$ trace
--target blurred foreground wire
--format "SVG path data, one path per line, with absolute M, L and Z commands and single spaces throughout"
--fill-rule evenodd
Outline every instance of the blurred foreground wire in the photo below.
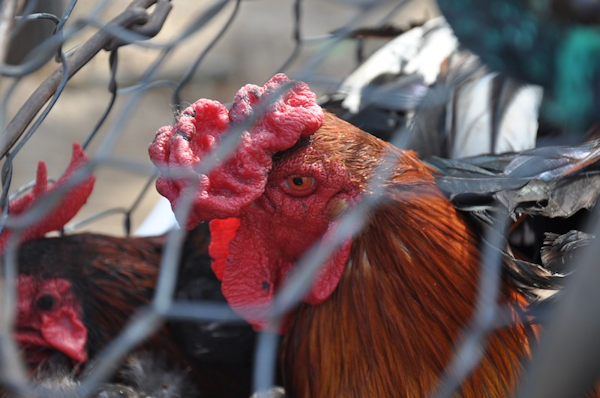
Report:
M 420 24 L 433 15 L 418 15 L 407 1 L 344 1 L 321 4 L 309 1 L 267 2 L 267 7 L 255 8 L 257 1 L 225 0 L 201 4 L 192 1 L 134 0 L 129 4 L 100 0 L 91 5 L 70 1 L 52 0 L 51 10 L 63 9 L 62 15 L 37 10 L 40 1 L 3 1 L 0 16 L 1 125 L 0 156 L 4 161 L 2 169 L 2 230 L 8 228 L 14 232 L 7 244 L 2 263 L 3 282 L 0 286 L 0 380 L 9 390 L 29 395 L 38 394 L 27 381 L 27 372 L 12 336 L 17 296 L 15 288 L 19 267 L 17 254 L 20 234 L 51 211 L 64 193 L 90 175 L 116 170 L 103 178 L 109 184 L 120 185 L 114 175 L 133 174 L 137 179 L 135 184 L 122 183 L 126 198 L 112 192 L 103 204 L 63 229 L 63 233 L 86 231 L 100 221 L 119 226 L 129 236 L 155 202 L 153 184 L 157 171 L 147 159 L 146 147 L 160 126 L 171 123 L 188 104 L 200 97 L 230 97 L 240 82 L 260 84 L 276 72 L 285 71 L 293 78 L 307 82 L 316 92 L 332 94 L 363 59 L 391 38 L 404 31 L 389 28 L 399 19 L 406 25 L 416 21 Z M 177 301 L 174 297 L 186 231 L 169 225 L 155 225 L 157 233 L 168 230 L 153 300 L 133 316 L 117 337 L 97 356 L 94 369 L 83 377 L 71 396 L 89 395 L 110 378 L 134 346 L 152 336 L 169 319 L 241 322 L 238 316 L 222 303 Z M 435 396 L 451 396 L 479 361 L 488 334 L 497 327 L 503 313 L 496 303 L 501 276 L 500 264 L 504 241 L 496 238 L 506 229 L 512 209 L 497 211 L 481 262 L 483 267 L 474 317 L 456 348 L 456 354 Z M 58 189 L 22 216 L 8 215 L 9 199 L 35 175 L 25 164 L 39 161 L 27 152 L 39 136 L 53 134 L 69 119 L 85 121 L 74 134 L 62 134 L 46 139 L 69 149 L 68 137 L 82 142 L 92 161 L 75 174 L 71 183 Z M 380 204 L 382 196 L 376 181 L 387 180 L 390 168 L 382 167 L 374 178 L 370 196 L 342 219 L 326 245 L 311 248 L 298 262 L 298 271 L 276 295 L 269 321 L 276 330 L 286 313 L 300 302 L 322 264 L 345 240 L 358 234 L 371 211 Z M 276 385 L 279 335 L 263 332 L 258 338 L 255 353 L 253 391 L 266 391 Z M 259 37 L 257 45 L 261 45 L 261 28 L 273 30 L 277 38 L 263 47 L 286 40 L 285 54 L 265 51 L 261 69 L 252 70 L 251 56 L 240 54 L 249 41 L 225 41 L 231 34 Z M 38 23 L 52 23 L 54 30 L 17 62 L 8 62 L 7 55 L 16 32 Z M 234 151 L 240 136 L 262 115 L 260 111 L 231 130 L 215 152 L 194 171 L 204 175 Z M 386 109 L 386 125 L 394 124 L 389 141 L 402 148 L 413 148 L 409 130 L 417 100 L 405 102 L 412 107 L 406 114 L 396 109 Z M 332 19 L 326 30 L 307 19 L 307 7 L 311 16 L 338 9 L 341 16 Z M 239 70 L 221 61 L 226 46 L 238 63 L 248 62 L 249 73 L 232 77 Z M 186 220 L 192 204 L 192 191 L 182 197 L 176 215 L 178 220 Z M 271 8 L 286 10 L 286 22 L 278 24 L 260 15 Z M 449 77 L 438 89 L 452 92 L 469 84 Z M 567 296 L 558 311 L 566 313 L 582 299 Z M 42 142 L 41 154 L 52 162 L 53 145 Z M 422 97 L 421 88 L 434 82 L 418 82 L 413 87 L 419 101 Z M 85 92 L 70 103 L 65 97 L 65 93 Z M 93 114 L 79 120 L 77 113 L 93 110 Z M 447 102 L 437 95 L 438 104 L 427 103 L 431 108 Z M 82 87 L 84 79 L 91 79 L 93 88 Z M 385 99 L 390 91 L 376 91 Z M 544 371 L 534 367 L 533 378 L 538 374 Z M 582 279 L 593 271 L 582 270 Z M 120 216 L 118 222 L 110 221 L 115 214 Z M 78 81 L 77 73 L 88 73 Z M 507 87 L 494 86 L 497 93 Z M 87 107 L 76 99 L 92 104 Z

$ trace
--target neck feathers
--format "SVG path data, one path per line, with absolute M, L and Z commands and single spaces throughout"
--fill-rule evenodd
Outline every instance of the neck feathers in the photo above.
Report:
M 477 246 L 466 225 L 446 198 L 442 195 L 429 178 L 404 178 L 403 186 L 389 189 L 390 201 L 373 214 L 362 234 L 354 240 L 350 260 L 338 288 L 326 302 L 318 306 L 302 305 L 297 314 L 283 345 L 283 372 L 287 389 L 293 397 L 343 397 L 392 396 L 421 397 L 429 395 L 435 388 L 451 360 L 461 333 L 471 319 L 478 289 L 479 266 Z M 483 360 L 461 387 L 460 395 L 465 397 L 506 396 L 512 391 L 520 374 L 521 360 L 528 355 L 528 336 L 530 327 L 521 323 L 515 327 L 494 332 L 488 340 Z M 510 304 L 515 316 L 522 308 L 515 293 L 503 292 L 502 301 Z

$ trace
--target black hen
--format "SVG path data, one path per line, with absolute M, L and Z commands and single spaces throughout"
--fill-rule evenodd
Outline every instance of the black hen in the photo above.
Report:
M 19 304 L 15 335 L 32 367 L 42 364 L 57 352 L 67 355 L 73 363 L 84 364 L 91 359 L 117 335 L 135 312 L 151 302 L 157 280 L 165 237 L 135 238 L 119 238 L 90 234 L 78 234 L 60 237 L 40 239 L 23 244 L 19 253 Z M 246 397 L 250 395 L 251 367 L 255 332 L 244 322 L 235 323 L 188 321 L 171 321 L 143 345 L 143 349 L 165 358 L 166 366 L 190 370 L 197 389 L 203 397 Z M 202 225 L 188 234 L 182 254 L 176 298 L 188 301 L 206 300 L 224 302 L 219 282 L 212 272 L 208 252 L 209 233 L 207 225 Z M 146 369 L 141 362 L 139 370 Z

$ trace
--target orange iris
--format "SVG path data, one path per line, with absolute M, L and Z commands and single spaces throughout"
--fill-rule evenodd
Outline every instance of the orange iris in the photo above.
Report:
M 298 193 L 302 193 L 306 192 L 311 189 L 314 183 L 314 178 L 310 177 L 295 176 L 291 176 L 285 180 L 285 184 L 289 189 Z

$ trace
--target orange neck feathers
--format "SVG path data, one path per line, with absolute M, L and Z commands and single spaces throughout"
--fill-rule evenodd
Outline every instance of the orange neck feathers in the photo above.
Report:
M 393 152 L 403 160 L 386 193 L 390 200 L 374 212 L 361 235 L 354 239 L 349 263 L 337 289 L 327 301 L 317 306 L 303 305 L 298 311 L 283 344 L 282 361 L 286 389 L 292 397 L 424 397 L 432 393 L 453 357 L 461 333 L 471 319 L 478 289 L 479 262 L 477 246 L 466 225 L 449 202 L 436 187 L 429 171 L 410 152 Z M 509 396 L 520 375 L 521 361 L 529 355 L 530 326 L 520 323 L 514 327 L 497 331 L 487 340 L 483 360 L 461 387 L 460 395 L 466 397 Z M 522 299 L 514 293 L 504 292 L 501 301 L 510 303 L 516 314 L 522 311 Z

